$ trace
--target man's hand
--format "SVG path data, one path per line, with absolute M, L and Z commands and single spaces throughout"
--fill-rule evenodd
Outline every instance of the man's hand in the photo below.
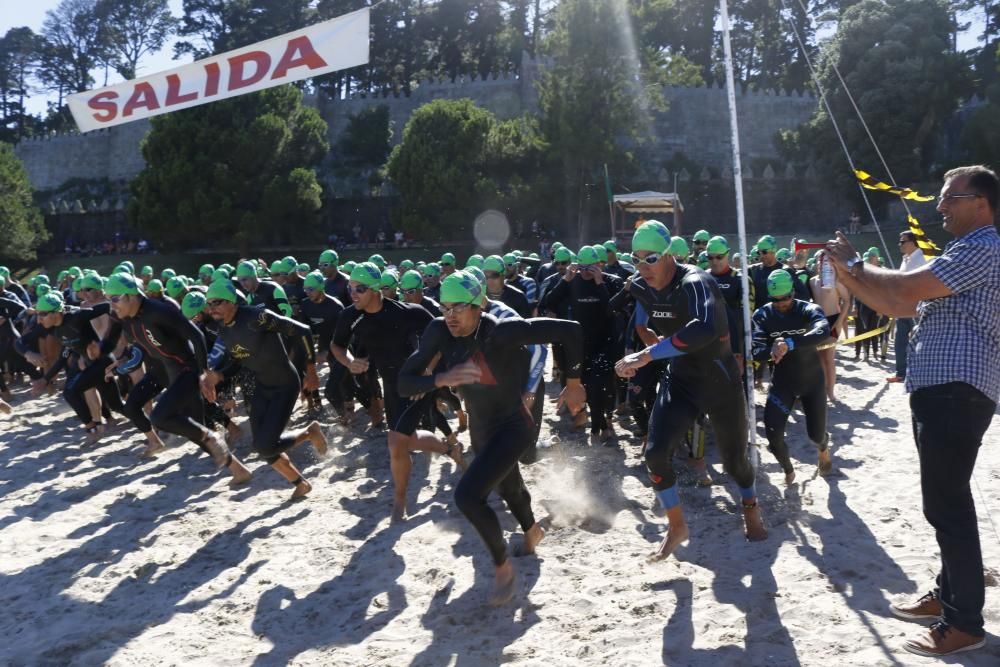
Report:
M 586 391 L 581 383 L 580 379 L 567 379 L 566 385 L 560 393 L 556 408 L 557 413 L 564 403 L 567 406 L 571 415 L 577 415 L 586 406 Z
M 311 364 L 307 365 L 303 381 L 303 390 L 310 392 L 317 390 L 319 387 L 319 379 L 316 370 L 315 365 Z
M 474 362 L 469 360 L 435 376 L 435 385 L 439 387 L 449 386 L 450 387 L 478 383 L 481 377 L 481 368 Z
M 783 338 L 777 338 L 774 343 L 771 350 L 771 360 L 776 364 L 778 364 L 788 352 L 788 346 Z
M 570 282 L 574 279 L 578 272 L 579 267 L 575 264 L 570 264 L 567 268 L 563 278 L 566 282 Z
M 630 378 L 634 376 L 637 370 L 643 367 L 652 361 L 652 358 L 646 349 L 641 351 L 627 355 L 617 362 L 615 366 L 615 370 L 618 376 L 624 378 Z
M 29 352 L 24 355 L 26 360 L 34 367 L 40 368 L 45 366 L 45 360 L 43 356 L 39 353 L 33 352 Z
M 595 283 L 599 285 L 603 283 L 603 272 L 600 270 L 599 265 L 594 265 L 598 268 L 596 270 L 592 270 L 591 272 L 594 278 Z
M 826 249 L 827 257 L 833 261 L 835 269 L 839 272 L 850 272 L 846 263 L 849 259 L 857 257 L 858 253 L 843 233 L 837 230 L 836 235 L 836 239 L 828 241 L 826 245 Z
M 348 366 L 348 370 L 353 374 L 363 374 L 367 372 L 369 368 L 369 362 L 367 358 L 354 358 Z
M 121 359 L 118 359 L 108 366 L 105 371 L 105 381 L 112 381 L 116 370 L 119 366 L 121 362 Z
M 221 374 L 212 370 L 207 370 L 202 375 L 200 379 L 200 385 L 203 396 L 210 402 L 215 402 L 216 398 L 216 386 L 221 379 Z

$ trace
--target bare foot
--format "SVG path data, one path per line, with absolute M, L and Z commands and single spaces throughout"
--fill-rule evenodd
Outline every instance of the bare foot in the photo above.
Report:
M 578 412 L 573 418 L 573 428 L 577 430 L 581 430 L 586 427 L 589 419 L 587 412 L 587 410 L 583 409 Z
M 226 436 L 226 442 L 231 447 L 235 446 L 243 436 L 243 430 L 231 420 L 230 423 L 227 427 Z
M 785 482 L 786 486 L 790 486 L 794 483 L 796 476 L 795 470 L 793 470 L 785 473 Z
M 512 549 L 512 555 L 515 557 L 522 557 L 535 554 L 536 547 L 545 536 L 545 529 L 537 522 L 524 533 L 524 538 L 522 544 Z
M 745 524 L 746 538 L 751 542 L 761 541 L 767 538 L 767 532 L 763 522 L 759 507 L 755 506 L 751 507 L 744 507 L 743 511 Z
M 4 400 L 0 400 L 0 413 L 9 415 L 13 411 L 11 406 Z
M 213 461 L 219 469 L 225 466 L 230 454 L 227 446 L 222 442 L 217 433 L 213 431 L 208 431 L 203 441 L 207 451 L 212 457 Z
M 252 477 L 252 473 L 241 463 L 235 460 L 229 467 L 230 470 L 233 476 L 229 483 L 229 488 L 236 488 L 249 482 Z
M 156 456 L 165 449 L 164 444 L 158 438 L 154 441 L 149 441 L 140 456 L 142 458 L 152 458 Z
M 308 436 L 312 443 L 317 454 L 321 457 L 325 457 L 328 451 L 328 445 L 327 440 L 321 426 L 318 422 L 314 421 L 307 427 Z
M 448 439 L 449 446 L 445 453 L 450 457 L 461 470 L 465 471 L 468 467 L 468 463 L 465 461 L 463 451 L 462 444 L 458 441 L 454 433 Z
M 512 599 L 515 591 L 515 585 L 516 579 L 512 565 L 508 559 L 504 564 L 496 568 L 496 572 L 493 590 L 488 600 L 488 604 L 495 607 L 504 605 Z
M 307 481 L 302 479 L 295 485 L 295 489 L 290 500 L 295 501 L 301 499 L 308 495 L 312 489 L 312 485 Z
M 392 524 L 396 524 L 404 522 L 406 518 L 406 506 L 405 501 L 403 502 L 394 501 L 390 520 Z
M 97 424 L 87 429 L 86 444 L 89 446 L 97 444 L 103 437 L 105 432 L 105 426 L 102 424 Z
M 713 484 L 713 480 L 708 470 L 707 464 L 703 458 L 696 459 L 694 458 L 689 458 L 688 461 L 689 466 L 697 472 L 697 485 L 700 487 L 708 487 Z
M 647 559 L 648 562 L 657 562 L 666 559 L 674 552 L 676 548 L 689 539 L 689 530 L 685 522 L 668 526 L 668 530 L 656 552 Z
M 830 474 L 833 470 L 833 466 L 831 456 L 829 449 L 827 449 L 819 452 L 818 469 L 819 475 L 824 476 Z

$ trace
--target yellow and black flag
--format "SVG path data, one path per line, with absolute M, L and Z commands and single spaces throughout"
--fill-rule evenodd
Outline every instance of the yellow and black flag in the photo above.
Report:
M 866 189 L 880 191 L 900 196 L 901 198 L 920 202 L 934 201 L 934 196 L 929 196 L 921 195 L 917 192 L 909 188 L 902 188 L 879 181 L 865 171 L 855 169 L 854 173 L 862 187 Z
M 925 256 L 930 257 L 940 254 L 940 248 L 931 240 L 927 237 L 922 229 L 919 221 L 911 215 L 908 216 L 909 231 L 915 235 L 917 244 Z

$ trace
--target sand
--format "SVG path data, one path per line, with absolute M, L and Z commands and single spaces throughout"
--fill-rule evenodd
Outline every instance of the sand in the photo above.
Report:
M 859 364 L 841 355 L 840 403 L 829 415 L 837 474 L 819 479 L 800 415 L 789 425 L 788 437 L 799 478 L 787 489 L 774 458 L 764 449 L 757 487 L 770 538 L 754 545 L 744 541 L 735 485 L 721 472 L 716 449 L 708 446 L 716 485 L 699 489 L 685 472 L 681 496 L 692 528 L 691 541 L 666 562 L 646 564 L 665 527 L 654 511 L 637 441 L 620 428 L 617 448 L 591 447 L 556 418 L 548 402 L 542 440 L 558 437 L 524 473 L 538 514 L 552 525 L 537 558 L 517 559 L 518 591 L 513 603 L 495 610 L 485 605 L 493 567 L 478 537 L 454 507 L 451 496 L 459 475 L 446 456 L 415 455 L 411 498 L 414 514 L 403 526 L 390 525 L 391 487 L 384 433 L 327 426 L 333 452 L 321 462 L 307 445 L 292 454 L 315 487 L 306 502 L 288 503 L 291 487 L 241 447 L 256 475 L 249 488 L 230 492 L 224 478 L 193 445 L 177 442 L 156 460 L 140 461 L 141 437 L 129 428 L 116 429 L 97 447 L 87 447 L 69 409 L 58 396 L 29 400 L 22 385 L 15 394 L 16 414 L 0 422 L 0 665 L 546 665 L 934 665 L 900 649 L 919 627 L 890 616 L 889 602 L 929 589 L 939 552 L 922 514 L 906 394 L 901 386 L 883 383 L 892 366 Z M 1000 419 L 995 419 L 981 449 L 974 485 L 989 586 L 985 612 L 989 646 L 951 662 L 969 665 L 1000 665 Z M 500 513 L 506 530 L 517 529 L 510 514 Z

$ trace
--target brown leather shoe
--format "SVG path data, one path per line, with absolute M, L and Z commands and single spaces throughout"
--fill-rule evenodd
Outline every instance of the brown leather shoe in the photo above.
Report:
M 982 648 L 985 644 L 985 637 L 975 636 L 952 627 L 942 621 L 938 621 L 925 630 L 914 639 L 909 640 L 904 643 L 904 648 L 908 651 L 918 655 L 930 657 L 941 657 L 961 652 Z
M 893 614 L 900 618 L 908 620 L 941 619 L 943 612 L 942 604 L 935 591 L 931 591 L 917 599 L 892 604 L 890 608 Z

